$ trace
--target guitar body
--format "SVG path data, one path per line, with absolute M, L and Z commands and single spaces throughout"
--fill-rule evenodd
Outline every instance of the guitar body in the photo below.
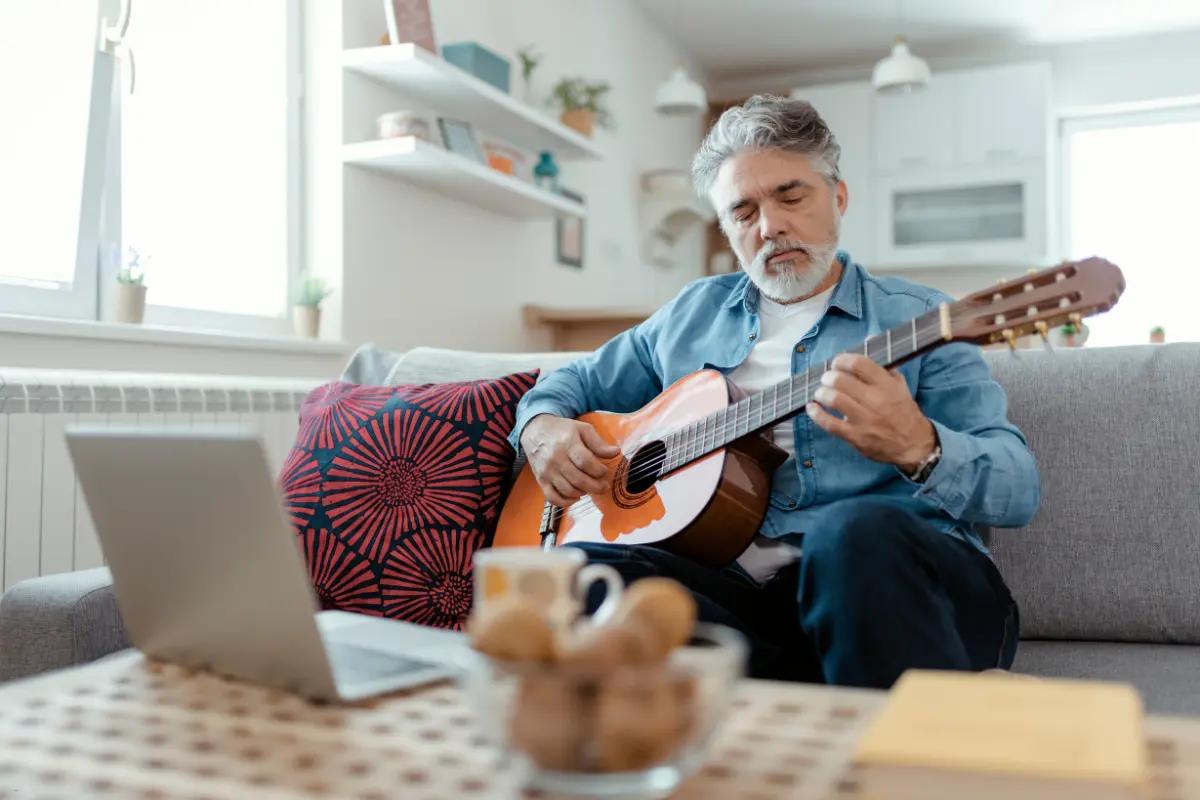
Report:
M 751 434 L 656 479 L 653 467 L 662 460 L 661 440 L 674 429 L 703 419 L 741 397 L 720 371 L 702 370 L 680 379 L 642 409 L 626 414 L 591 412 L 578 418 L 594 426 L 604 440 L 620 447 L 622 454 L 608 461 L 609 491 L 584 497 L 562 512 L 555 543 L 589 542 L 656 546 L 712 568 L 721 568 L 739 557 L 758 532 L 765 515 L 771 477 L 787 455 L 763 434 Z M 541 525 L 547 501 L 528 464 L 518 475 L 503 507 L 492 546 L 542 546 Z

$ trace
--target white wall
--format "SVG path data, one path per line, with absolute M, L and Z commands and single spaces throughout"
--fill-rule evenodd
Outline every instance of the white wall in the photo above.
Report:
M 612 132 L 598 128 L 595 137 L 608 156 L 602 162 L 561 162 L 560 182 L 587 198 L 584 269 L 559 266 L 554 259 L 554 222 L 524 221 L 500 216 L 409 184 L 352 169 L 344 170 L 344 286 L 343 331 L 350 342 L 369 340 L 394 348 L 428 345 L 516 351 L 548 346 L 543 333 L 524 329 L 520 308 L 527 303 L 582 307 L 617 306 L 655 307 L 671 297 L 686 281 L 702 274 L 702 236 L 699 227 L 680 246 L 677 266 L 664 269 L 644 263 L 640 250 L 637 212 L 639 175 L 645 170 L 664 167 L 686 168 L 700 138 L 699 120 L 658 117 L 651 108 L 654 90 L 678 59 L 687 63 L 632 0 L 431 0 L 438 44 L 473 40 L 513 61 L 513 92 L 521 86 L 515 50 L 531 42 L 545 55 L 537 85 L 545 92 L 562 75 L 580 75 L 612 83 L 611 107 L 617 126 Z M 398 94 L 352 74 L 343 79 L 346 142 L 370 138 L 377 114 L 410 105 Z M 375 44 L 386 29 L 380 0 L 344 0 L 343 39 L 347 47 Z

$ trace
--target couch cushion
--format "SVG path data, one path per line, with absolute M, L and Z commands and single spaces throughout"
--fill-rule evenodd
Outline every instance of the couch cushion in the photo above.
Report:
M 1043 478 L 1043 503 L 1032 524 L 1021 530 L 988 530 L 987 541 L 1021 608 L 1023 635 L 1031 638 L 1200 643 L 1200 350 L 1200 343 L 1124 347 L 986 353 L 994 375 L 1008 392 L 1011 420 L 1026 434 Z
M 462 629 L 471 606 L 471 571 L 474 552 L 490 543 L 515 455 L 506 438 L 514 423 L 517 403 L 538 378 L 534 371 L 479 381 L 385 387 L 330 383 L 310 393 L 301 407 L 298 437 L 285 462 L 280 479 L 286 513 L 296 533 L 322 607 L 383 616 L 431 626 Z
M 384 385 L 388 374 L 403 355 L 401 352 L 383 349 L 372 343 L 365 343 L 356 349 L 344 368 L 340 378 L 343 382 L 360 385 Z
M 1178 645 L 1083 642 L 1028 641 L 1020 644 L 1012 671 L 1046 677 L 1059 677 L 1128 682 L 1136 687 L 1150 713 L 1200 715 L 1200 646 Z
M 517 372 L 540 370 L 539 378 L 586 354 L 579 352 L 510 353 L 487 353 L 428 347 L 418 347 L 406 352 L 393 367 L 383 382 L 388 385 L 425 383 L 493 378 Z

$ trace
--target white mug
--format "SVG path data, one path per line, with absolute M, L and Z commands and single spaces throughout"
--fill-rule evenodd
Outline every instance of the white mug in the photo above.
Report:
M 473 613 L 477 615 L 484 612 L 488 605 L 504 598 L 516 596 L 541 609 L 553 628 L 562 631 L 570 628 L 583 612 L 586 596 L 591 584 L 598 580 L 606 584 L 605 599 L 590 620 L 595 624 L 602 624 L 616 611 L 624 585 L 621 575 L 610 566 L 599 564 L 586 565 L 586 553 L 573 547 L 559 547 L 548 550 L 537 547 L 499 547 L 480 550 L 474 555 L 474 582 Z

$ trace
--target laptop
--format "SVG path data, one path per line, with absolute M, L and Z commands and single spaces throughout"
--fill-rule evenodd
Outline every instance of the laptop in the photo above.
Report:
M 259 438 L 238 431 L 69 426 L 65 438 L 113 580 L 114 594 L 132 643 L 148 657 L 329 702 L 352 701 L 449 678 L 461 669 L 454 658 L 431 657 L 425 653 L 452 653 L 462 635 L 394 620 L 342 612 L 322 612 L 296 537 L 285 517 L 275 479 Z

